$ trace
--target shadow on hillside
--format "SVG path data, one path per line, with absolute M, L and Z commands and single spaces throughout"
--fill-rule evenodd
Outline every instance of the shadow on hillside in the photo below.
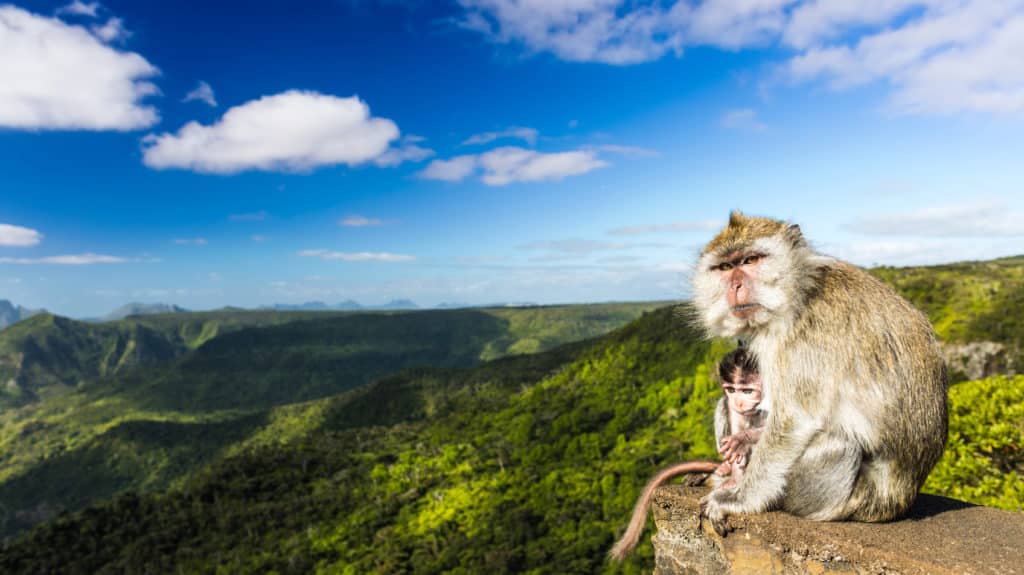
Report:
M 224 448 L 243 440 L 268 422 L 265 413 L 218 422 L 190 423 L 155 421 L 132 421 L 119 424 L 75 450 L 50 457 L 21 475 L 0 484 L 0 538 L 9 537 L 38 523 L 52 518 L 61 511 L 75 511 L 107 499 L 125 490 L 155 490 L 165 488 L 176 479 L 192 473 L 221 454 Z
M 145 408 L 179 410 L 193 412 L 240 408 L 262 408 L 317 399 L 360 387 L 376 379 L 413 367 L 465 367 L 475 365 L 487 345 L 508 333 L 508 321 L 483 312 L 471 310 L 444 310 L 393 314 L 371 313 L 312 319 L 259 328 L 248 328 L 220 336 L 208 342 L 133 390 L 134 400 Z

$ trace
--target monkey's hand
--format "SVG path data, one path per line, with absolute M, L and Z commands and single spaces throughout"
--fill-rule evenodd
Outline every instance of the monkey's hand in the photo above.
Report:
M 736 489 L 727 487 L 715 489 L 700 500 L 700 519 L 706 519 L 710 522 L 712 527 L 719 536 L 725 537 L 731 529 L 726 520 L 728 514 L 726 508 L 729 501 L 735 497 L 734 493 Z
M 748 438 L 745 432 L 742 432 L 723 437 L 718 450 L 723 460 L 731 462 L 737 462 L 741 459 L 745 459 L 750 452 L 753 444 Z

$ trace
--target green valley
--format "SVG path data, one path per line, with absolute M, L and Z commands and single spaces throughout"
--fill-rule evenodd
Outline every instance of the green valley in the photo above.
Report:
M 440 322 L 443 311 L 364 317 L 344 328 L 327 316 L 227 330 L 167 361 L 127 368 L 69 391 L 5 412 L 0 439 L 5 459 L 0 488 L 7 536 L 48 520 L 5 544 L 0 571 L 15 573 L 273 572 L 280 573 L 646 573 L 653 567 L 649 544 L 621 566 L 607 563 L 603 555 L 627 520 L 636 496 L 654 470 L 680 460 L 715 456 L 710 418 L 720 392 L 709 373 L 732 343 L 707 340 L 690 325 L 687 305 L 638 308 L 628 325 L 593 306 L 559 308 L 553 317 L 544 308 L 460 311 Z M 933 267 L 872 269 L 930 315 L 947 350 L 952 376 L 949 446 L 929 479 L 925 491 L 1010 510 L 1024 511 L 1024 376 L 1016 375 L 1024 339 L 1024 258 Z M 168 334 L 173 320 L 160 317 L 146 328 Z M 93 500 L 102 502 L 52 518 L 61 509 L 78 509 Z M 596 324 L 611 332 L 595 338 Z

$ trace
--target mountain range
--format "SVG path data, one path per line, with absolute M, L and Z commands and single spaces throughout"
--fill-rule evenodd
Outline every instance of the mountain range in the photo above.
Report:
M 680 460 L 714 457 L 711 415 L 720 391 L 710 375 L 733 342 L 709 341 L 685 320 L 693 314 L 686 305 L 650 304 L 379 312 L 206 312 L 129 318 L 112 324 L 118 331 L 84 332 L 81 324 L 42 315 L 0 333 L 0 348 L 53 354 L 33 365 L 106 366 L 106 374 L 49 385 L 0 412 L 0 525 L 7 540 L 0 554 L 0 573 L 203 572 L 279 572 L 280 573 L 645 573 L 653 569 L 650 545 L 643 544 L 623 566 L 606 563 L 605 553 L 627 520 L 636 495 L 656 468 Z M 950 359 L 950 440 L 944 459 L 929 478 L 926 491 L 1011 510 L 1024 510 L 1024 258 L 872 271 L 927 313 Z M 133 335 L 137 349 L 151 346 L 155 353 L 146 361 L 113 362 L 130 346 L 123 338 L 145 328 L 157 342 Z M 178 346 L 172 358 L 159 358 L 160 341 Z

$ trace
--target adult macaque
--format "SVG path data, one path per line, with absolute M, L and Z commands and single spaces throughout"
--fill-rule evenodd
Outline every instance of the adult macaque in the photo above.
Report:
M 645 524 L 654 490 L 668 480 L 679 475 L 689 473 L 712 474 L 716 486 L 735 486 L 741 477 L 753 445 L 758 439 L 765 420 L 765 413 L 758 408 L 762 398 L 761 380 L 752 356 L 746 350 L 739 348 L 728 354 L 718 365 L 719 378 L 724 394 L 716 406 L 715 421 L 715 436 L 719 452 L 723 459 L 721 463 L 694 461 L 677 464 L 659 471 L 646 485 L 635 506 L 629 525 L 620 539 L 609 552 L 609 557 L 619 562 L 634 549 Z
M 779 509 L 815 520 L 888 521 L 909 509 L 926 477 L 943 452 L 947 433 L 946 374 L 928 319 L 888 287 L 859 268 L 812 251 L 797 225 L 733 212 L 726 227 L 704 249 L 694 274 L 694 302 L 702 324 L 711 335 L 743 339 L 756 358 L 765 386 L 761 407 L 768 412 L 767 424 L 737 486 L 716 488 L 702 502 L 702 513 L 720 535 L 726 533 L 726 515 Z

